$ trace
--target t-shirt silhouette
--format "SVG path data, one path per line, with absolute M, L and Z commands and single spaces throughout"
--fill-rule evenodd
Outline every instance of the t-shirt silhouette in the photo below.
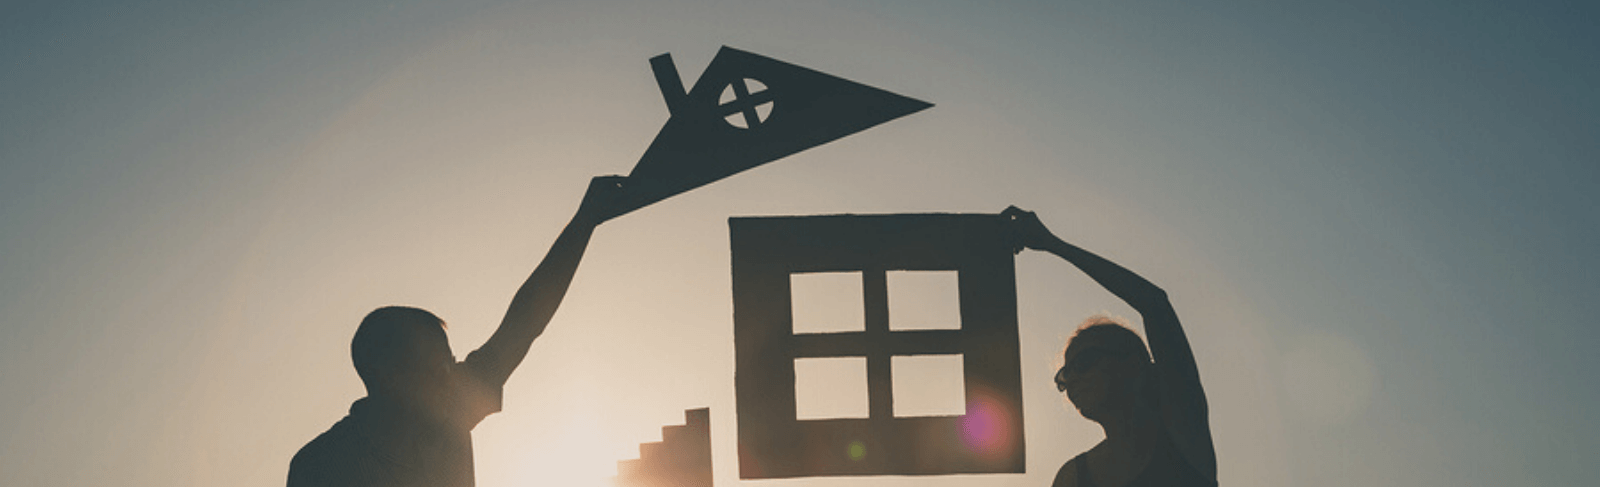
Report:
M 1168 434 L 1163 432 L 1148 463 L 1138 475 L 1122 487 L 1215 487 L 1218 483 L 1202 474 L 1185 459 Z M 1080 487 L 1097 487 L 1092 479 L 1085 452 L 1075 457 L 1059 469 L 1052 486 L 1066 485 L 1068 463 L 1076 465 L 1075 486 Z
M 379 396 L 368 396 L 353 402 L 348 415 L 303 447 L 291 461 L 287 487 L 473 487 L 475 483 L 471 431 L 488 414 L 500 411 L 503 381 L 492 380 L 484 351 L 479 350 L 452 368 L 448 385 L 426 396 L 428 401 L 405 401 Z

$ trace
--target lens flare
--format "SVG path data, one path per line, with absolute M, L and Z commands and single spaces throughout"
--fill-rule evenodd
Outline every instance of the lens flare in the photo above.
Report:
M 980 393 L 969 399 L 967 407 L 967 414 L 962 417 L 960 424 L 962 441 L 969 450 L 984 458 L 997 458 L 1009 455 L 1013 445 L 1012 437 L 1015 433 L 1012 426 L 1015 422 L 1004 405 L 996 398 Z

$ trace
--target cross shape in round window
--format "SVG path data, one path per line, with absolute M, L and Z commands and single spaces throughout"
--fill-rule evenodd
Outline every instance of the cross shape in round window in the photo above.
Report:
M 749 78 L 742 78 L 726 86 L 719 98 L 719 112 L 730 125 L 742 129 L 753 128 L 767 120 L 774 107 L 773 98 L 765 83 Z

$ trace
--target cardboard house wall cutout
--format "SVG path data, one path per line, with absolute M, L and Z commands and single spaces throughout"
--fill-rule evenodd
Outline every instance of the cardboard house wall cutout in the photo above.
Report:
M 967 473 L 1020 473 L 1024 471 L 1023 422 L 1013 254 L 1001 216 L 989 214 L 905 214 L 730 218 L 733 277 L 739 470 L 741 479 L 870 475 L 929 475 Z M 864 357 L 867 365 L 868 413 L 866 418 L 797 420 L 795 360 L 820 357 Z M 959 416 L 894 417 L 891 357 L 930 354 L 961 354 L 966 413 Z M 790 274 L 860 271 L 865 329 L 858 332 L 794 334 Z M 886 273 L 898 271 L 956 271 L 959 285 L 960 329 L 896 331 L 888 311 Z

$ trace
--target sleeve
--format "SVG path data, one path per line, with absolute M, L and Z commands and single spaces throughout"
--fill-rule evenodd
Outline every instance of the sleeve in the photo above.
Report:
M 503 398 L 503 383 L 493 379 L 493 373 L 485 367 L 489 361 L 482 350 L 472 352 L 464 361 L 457 363 L 455 372 L 456 382 L 457 419 L 469 428 L 473 427 L 489 415 L 501 411 Z

